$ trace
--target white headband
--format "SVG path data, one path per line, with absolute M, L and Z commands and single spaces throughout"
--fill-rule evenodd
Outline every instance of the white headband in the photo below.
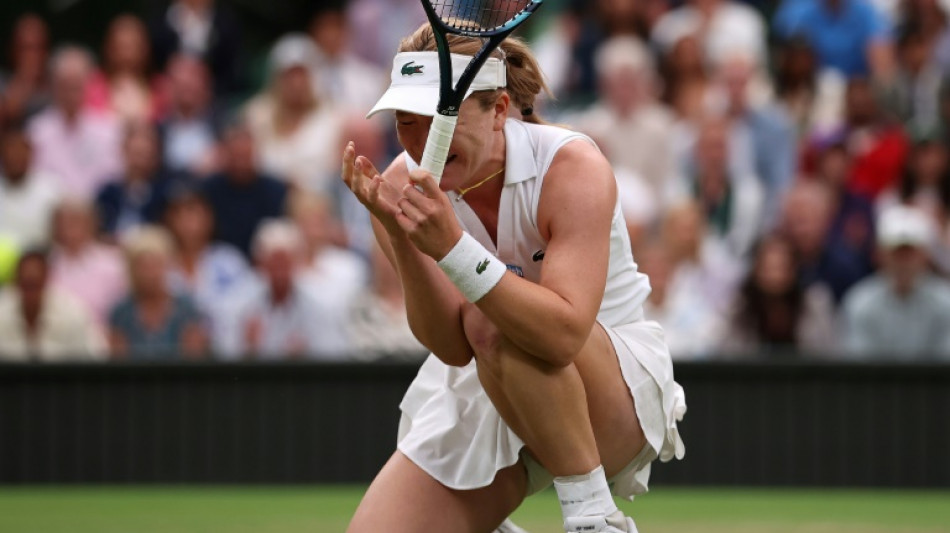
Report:
M 430 116 L 435 115 L 439 96 L 439 88 L 440 82 L 438 56 L 437 52 L 400 52 L 394 57 L 390 86 L 367 115 L 367 118 L 383 110 L 395 110 Z M 506 74 L 504 62 L 498 58 L 490 57 L 479 71 L 466 93 L 466 99 L 473 91 L 498 89 L 506 87 Z M 457 83 L 459 78 L 472 59 L 469 55 L 451 54 L 452 62 L 453 86 Z

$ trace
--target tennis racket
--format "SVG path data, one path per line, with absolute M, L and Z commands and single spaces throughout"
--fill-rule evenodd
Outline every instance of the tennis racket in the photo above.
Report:
M 436 114 L 433 118 L 421 163 L 422 167 L 433 175 L 438 183 L 441 178 L 457 121 L 459 108 L 467 91 L 479 70 L 497 46 L 535 11 L 544 0 L 421 0 L 432 29 L 436 43 L 440 70 L 440 88 Z M 459 78 L 457 85 L 453 87 L 452 61 L 446 35 L 450 33 L 482 39 L 484 43 Z

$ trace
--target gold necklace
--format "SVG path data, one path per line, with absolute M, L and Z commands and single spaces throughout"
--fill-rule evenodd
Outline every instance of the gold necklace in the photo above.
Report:
M 459 187 L 457 190 L 457 194 L 456 201 L 461 201 L 464 195 L 473 190 L 479 187 L 498 175 L 502 173 L 505 169 L 503 166 L 502 168 L 483 179 L 477 183 L 469 187 L 465 188 Z

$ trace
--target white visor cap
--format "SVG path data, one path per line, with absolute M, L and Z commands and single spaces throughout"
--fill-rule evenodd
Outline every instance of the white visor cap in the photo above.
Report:
M 438 56 L 437 52 L 425 51 L 423 52 L 400 52 L 394 57 L 390 86 L 368 114 L 367 118 L 383 110 L 402 111 L 420 115 L 435 116 L 439 95 L 440 78 Z M 498 89 L 506 87 L 506 74 L 504 62 L 498 58 L 490 57 L 479 71 L 466 93 L 466 99 L 473 91 Z M 451 54 L 452 60 L 453 87 L 457 84 L 459 78 L 471 61 L 472 56 Z

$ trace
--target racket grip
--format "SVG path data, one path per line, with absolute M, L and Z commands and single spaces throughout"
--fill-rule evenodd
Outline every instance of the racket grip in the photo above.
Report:
M 441 179 L 449 149 L 458 118 L 457 116 L 448 116 L 436 114 L 433 119 L 429 132 L 421 163 L 421 167 L 432 174 L 438 184 Z

